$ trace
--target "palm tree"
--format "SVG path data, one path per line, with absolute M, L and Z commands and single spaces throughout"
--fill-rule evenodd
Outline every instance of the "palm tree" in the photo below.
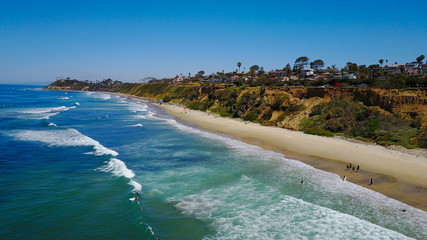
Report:
M 237 65 L 239 69 L 239 73 L 240 72 L 240 68 L 242 64 L 241 62 L 238 62 Z
M 381 67 L 384 61 L 383 59 L 380 59 L 379 62 L 381 65 Z

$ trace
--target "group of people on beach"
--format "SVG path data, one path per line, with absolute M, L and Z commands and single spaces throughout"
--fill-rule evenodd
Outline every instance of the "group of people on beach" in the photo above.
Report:
M 348 163 L 346 167 L 346 171 L 359 172 L 360 167 L 361 166 L 357 165 L 358 166 L 352 165 L 352 163 Z M 369 182 L 369 186 L 371 186 L 375 183 L 374 182 L 373 178 L 370 178 Z M 344 174 L 343 179 L 343 181 L 346 181 L 346 177 Z
M 360 168 L 358 164 L 355 170 L 355 166 L 350 163 L 348 164 L 347 165 L 347 171 L 352 170 L 354 172 L 358 172 Z
M 358 172 L 360 168 L 360 167 L 361 166 L 357 165 L 356 169 L 354 164 L 353 166 L 352 163 L 348 163 L 350 164 L 347 164 L 346 169 L 346 171 L 352 170 L 354 172 Z M 343 177 L 343 181 L 346 181 L 346 177 L 345 174 Z

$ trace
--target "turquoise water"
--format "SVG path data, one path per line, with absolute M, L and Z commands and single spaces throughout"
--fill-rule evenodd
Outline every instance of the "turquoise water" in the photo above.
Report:
M 33 86 L 0 85 L 0 229 L 0 239 L 262 239 L 404 239 L 408 238 L 427 239 L 427 213 L 351 183 L 342 181 L 339 176 L 318 170 L 280 154 L 249 145 L 218 134 L 210 133 L 176 121 L 154 106 L 103 93 L 45 91 Z M 408 209 L 404 214 L 400 209 Z M 136 191 L 139 195 L 135 201 Z

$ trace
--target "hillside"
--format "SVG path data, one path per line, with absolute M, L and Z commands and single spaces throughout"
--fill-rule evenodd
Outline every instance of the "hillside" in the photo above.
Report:
M 116 92 L 158 100 L 162 99 L 165 102 L 179 103 L 189 108 L 215 113 L 225 117 L 231 117 L 259 123 L 263 125 L 273 126 L 302 131 L 306 133 L 327 136 L 341 136 L 386 145 L 399 145 L 409 148 L 427 148 L 427 98 L 425 90 L 393 90 L 358 88 L 319 88 L 285 87 L 268 88 L 262 87 L 227 87 L 219 85 L 176 85 L 163 83 L 157 84 L 115 83 L 111 82 L 94 84 L 69 83 L 65 81 L 52 83 L 46 89 L 64 90 L 80 90 Z

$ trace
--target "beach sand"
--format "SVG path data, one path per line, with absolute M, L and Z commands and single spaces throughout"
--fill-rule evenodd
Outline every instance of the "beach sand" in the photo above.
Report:
M 172 104 L 159 105 L 170 115 L 174 117 L 179 121 L 187 122 L 206 130 L 227 135 L 235 139 L 273 151 L 283 153 L 285 157 L 301 161 L 318 169 L 337 174 L 342 178 L 345 174 L 347 182 L 348 181 L 373 190 L 417 208 L 427 211 L 427 153 L 426 149 L 409 150 L 401 148 L 393 149 L 377 145 L 335 137 L 331 138 L 305 134 L 301 132 L 275 127 L 268 127 L 238 119 L 226 118 L 221 117 L 216 114 L 193 110 Z M 361 168 L 358 172 L 345 169 L 348 163 Z M 138 97 L 122 94 L 118 95 L 136 100 L 146 100 Z M 374 184 L 369 187 L 369 182 L 372 177 Z
M 366 187 L 417 208 L 427 211 L 427 151 L 420 149 L 412 151 L 404 149 L 398 150 L 372 144 L 352 141 L 341 138 L 331 138 L 305 134 L 301 132 L 274 127 L 261 126 L 257 124 L 243 121 L 239 119 L 224 118 L 217 115 L 188 109 L 170 104 L 162 104 L 161 107 L 170 115 L 182 121 L 189 122 L 203 129 L 228 135 L 234 138 L 250 144 L 256 145 L 268 150 L 283 153 L 285 157 L 301 161 L 318 169 L 338 174 L 341 178 L 345 175 L 347 181 Z M 346 167 L 348 163 L 361 166 L 358 172 L 351 170 L 347 171 Z M 369 181 L 372 177 L 375 183 L 369 187 Z

